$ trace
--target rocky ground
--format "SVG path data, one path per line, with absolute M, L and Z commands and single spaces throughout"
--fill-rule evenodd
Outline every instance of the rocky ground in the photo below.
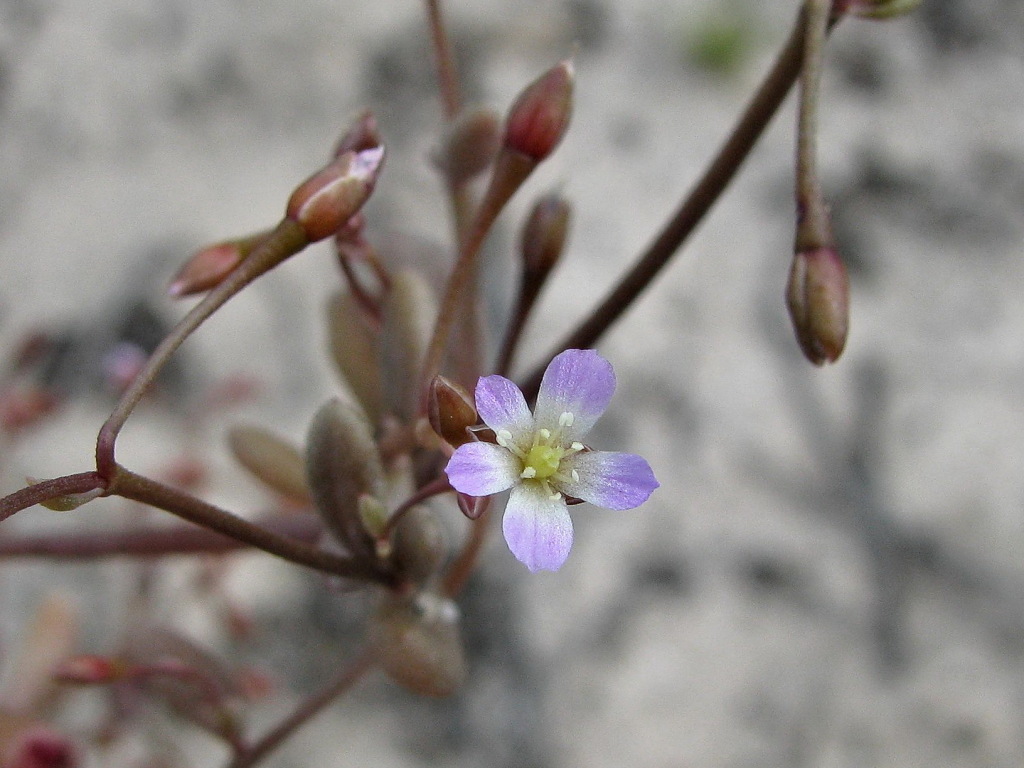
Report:
M 594 443 L 648 456 L 663 487 L 644 508 L 622 514 L 579 508 L 576 548 L 559 574 L 530 575 L 496 542 L 462 605 L 472 674 L 464 692 L 445 702 L 418 700 L 374 676 L 307 729 L 267 765 L 709 768 L 755 766 L 1018 766 L 1024 758 L 1024 514 L 1024 309 L 1020 302 L 1024 232 L 1024 11 L 1014 0 L 927 0 L 915 15 L 890 23 L 844 22 L 830 43 L 820 143 L 825 184 L 853 281 L 853 327 L 844 359 L 828 370 L 811 369 L 792 340 L 782 299 L 792 239 L 792 102 L 768 132 L 738 180 L 676 263 L 600 346 L 619 371 L 619 391 Z M 446 208 L 427 159 L 440 119 L 418 4 L 267 0 L 257 6 L 221 0 L 4 0 L 0 13 L 0 353 L 36 325 L 62 333 L 73 352 L 54 374 L 76 397 L 58 418 L 5 448 L 0 458 L 5 493 L 24 480 L 89 469 L 93 436 L 108 402 L 96 386 L 96 357 L 130 326 L 165 323 L 181 311 L 160 293 L 182 256 L 199 244 L 273 223 L 291 187 L 321 163 L 345 120 L 363 106 L 374 107 L 392 152 L 370 214 L 376 228 L 398 250 L 447 242 Z M 562 335 L 647 241 L 702 168 L 785 36 L 796 3 L 635 0 L 497 3 L 451 1 L 448 8 L 471 96 L 502 108 L 539 71 L 575 49 L 578 85 L 573 127 L 561 151 L 528 187 L 535 194 L 557 185 L 577 204 L 571 248 L 526 343 L 537 354 Z M 299 439 L 316 405 L 337 389 L 323 354 L 322 306 L 334 277 L 330 255 L 324 250 L 290 263 L 252 288 L 185 349 L 163 402 L 147 408 L 118 455 L 153 472 L 184 452 L 198 452 L 216 471 L 213 499 L 241 510 L 267 502 L 245 487 L 217 442 L 228 422 L 255 418 Z M 244 659 L 273 668 L 283 692 L 255 708 L 254 723 L 269 723 L 290 705 L 284 689 L 310 690 L 355 644 L 352 602 L 293 571 L 253 557 L 239 564 L 230 588 L 258 625 Z M 0 650 L 7 652 L 40 594 L 61 588 L 84 607 L 86 649 L 108 651 L 134 565 L 64 566 L 18 563 L 0 571 Z M 224 415 L 189 420 L 195 396 L 226 373 L 259 379 L 260 398 Z M 177 571 L 162 588 L 174 621 L 214 648 L 222 639 L 204 607 L 182 593 Z M 185 730 L 181 765 L 218 765 L 208 741 Z M 76 523 L 35 509 L 4 525 L 61 530 Z M 515 230 L 508 224 L 495 243 L 509 248 Z M 68 715 L 72 729 L 90 721 L 87 712 Z M 525 211 L 531 194 L 523 194 L 508 221 Z

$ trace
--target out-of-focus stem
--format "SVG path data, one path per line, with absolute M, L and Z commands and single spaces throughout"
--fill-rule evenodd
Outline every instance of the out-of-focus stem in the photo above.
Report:
M 700 179 L 687 195 L 675 213 L 643 254 L 600 305 L 538 365 L 524 383 L 523 390 L 529 398 L 535 397 L 545 368 L 556 353 L 568 348 L 590 348 L 638 297 L 655 278 L 694 230 L 728 185 L 782 103 L 798 76 L 802 65 L 807 13 L 801 10 L 793 29 L 777 59 L 738 121 L 732 132 Z
M 451 121 L 458 113 L 461 107 L 461 99 L 453 54 L 444 24 L 439 0 L 426 0 L 426 5 L 430 35 L 434 51 L 434 60 L 438 78 L 442 104 L 446 120 Z
M 479 517 L 471 523 L 469 535 L 460 552 L 451 563 L 444 575 L 440 589 L 441 594 L 451 597 L 457 596 L 462 590 L 475 569 L 480 554 L 486 541 L 490 523 L 489 506 L 491 497 L 484 497 L 480 503 L 488 505 L 481 513 Z
M 243 750 L 232 760 L 228 763 L 227 768 L 249 768 L 260 761 L 290 737 L 301 727 L 348 690 L 373 667 L 375 656 L 370 648 L 364 650 L 340 672 L 338 676 L 320 691 L 303 701 L 296 710 L 253 745 Z

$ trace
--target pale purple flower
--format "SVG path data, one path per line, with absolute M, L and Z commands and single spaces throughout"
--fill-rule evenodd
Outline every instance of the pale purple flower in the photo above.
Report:
M 503 534 L 512 553 L 532 571 L 560 569 L 572 545 L 573 529 L 565 498 L 574 497 L 613 510 L 631 509 L 645 502 L 659 485 L 647 461 L 633 454 L 589 450 L 581 441 L 607 407 L 616 386 L 612 365 L 593 350 L 569 349 L 554 357 L 545 372 L 532 415 L 522 392 L 513 382 L 497 374 L 480 378 L 475 391 L 476 408 L 484 423 L 494 431 L 498 442 L 471 442 L 458 447 L 445 469 L 453 488 L 469 496 L 487 496 L 511 489 L 503 520 Z

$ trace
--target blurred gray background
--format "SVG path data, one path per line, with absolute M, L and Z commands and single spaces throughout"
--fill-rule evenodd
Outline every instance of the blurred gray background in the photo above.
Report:
M 830 42 L 821 116 L 821 167 L 852 282 L 852 330 L 844 358 L 828 370 L 815 370 L 798 355 L 782 299 L 792 242 L 793 100 L 789 101 L 736 182 L 674 265 L 599 347 L 618 369 L 619 389 L 594 444 L 647 456 L 663 486 L 645 507 L 621 514 L 577 507 L 575 550 L 560 574 L 529 575 L 497 539 L 462 605 L 472 675 L 463 694 L 444 702 L 419 700 L 374 675 L 267 763 L 282 766 L 629 766 L 637 768 L 1019 766 L 1024 758 L 1024 407 L 1024 261 L 1024 7 L 1016 0 L 927 0 L 916 14 L 890 23 L 844 22 Z M 378 238 L 406 260 L 448 248 L 447 208 L 427 157 L 441 124 L 421 7 L 417 3 L 308 0 L 5 0 L 0 3 L 0 352 L 5 360 L 34 327 L 59 335 L 70 350 L 46 374 L 74 398 L 56 417 L 1 449 L 2 488 L 90 467 L 94 434 L 110 405 L 94 362 L 118 339 L 157 331 L 183 311 L 162 295 L 166 280 L 192 248 L 275 223 L 293 186 L 321 164 L 346 121 L 365 105 L 376 109 L 391 156 L 368 215 Z M 527 335 L 524 361 L 547 350 L 615 279 L 694 180 L 788 32 L 797 3 L 665 0 L 452 1 L 446 4 L 470 100 L 503 109 L 526 82 L 574 50 L 578 77 L 573 125 L 563 146 L 514 201 L 494 242 L 500 262 L 532 197 L 557 186 L 577 205 L 569 250 Z M 315 407 L 339 386 L 324 355 L 323 305 L 337 272 L 327 249 L 313 249 L 253 286 L 187 345 L 160 398 L 126 430 L 119 458 L 154 475 L 183 455 L 199 456 L 213 471 L 208 497 L 235 509 L 256 510 L 271 502 L 243 478 L 220 445 L 228 423 L 255 419 L 299 440 Z M 256 638 L 237 653 L 274 671 L 279 691 L 248 713 L 254 730 L 273 722 L 357 645 L 359 601 L 265 558 L 245 557 L 228 578 L 228 591 L 256 619 Z M 9 648 L 26 613 L 46 590 L 61 588 L 84 607 L 84 649 L 109 652 L 118 637 L 118 596 L 138 566 L 120 562 L 95 565 L 7 564 L 0 572 L 1 647 Z M 179 564 L 158 582 L 173 623 L 216 650 L 227 648 L 213 608 L 184 588 L 191 566 Z M 196 419 L 196 398 L 228 373 L 257 379 L 257 398 Z M 96 525 L 131 513 L 113 503 L 71 519 L 35 509 L 10 522 L 18 530 Z M 185 727 L 180 765 L 219 765 L 219 749 Z

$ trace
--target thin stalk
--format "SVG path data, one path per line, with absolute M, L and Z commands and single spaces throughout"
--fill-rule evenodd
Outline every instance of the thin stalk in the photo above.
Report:
M 0 500 L 0 522 L 24 509 L 58 497 L 86 493 L 106 487 L 106 481 L 95 471 L 82 473 L 41 481 L 13 493 Z
M 460 552 L 449 566 L 442 580 L 440 590 L 441 594 L 450 597 L 455 597 L 462 591 L 476 567 L 477 562 L 485 544 L 490 526 L 489 508 L 491 497 L 482 498 L 480 503 L 487 505 L 476 520 L 472 521 L 469 534 Z
M 389 584 L 392 577 L 364 561 L 355 560 L 313 547 L 305 543 L 254 524 L 188 494 L 118 466 L 108 488 L 108 494 L 116 495 L 167 511 L 183 519 L 240 541 L 291 562 L 323 572 L 351 579 Z
M 830 226 L 821 188 L 817 164 L 817 135 L 820 87 L 831 0 L 807 0 L 805 6 L 807 18 L 800 83 L 800 103 L 798 112 L 796 174 L 796 199 L 799 223 L 797 250 L 802 251 L 831 244 Z
M 364 649 L 339 675 L 319 692 L 306 699 L 285 719 L 253 745 L 243 750 L 229 762 L 227 768 L 249 768 L 257 763 L 278 747 L 304 725 L 349 689 L 373 667 L 375 657 L 371 649 Z
M 426 0 L 429 30 L 434 53 L 434 62 L 437 73 L 442 104 L 446 120 L 450 122 L 458 113 L 461 107 L 461 98 L 453 53 L 442 17 L 440 0 Z
M 186 315 L 159 344 L 143 368 L 123 395 L 112 413 L 100 430 L 97 440 L 96 452 L 97 472 L 104 477 L 113 476 L 117 469 L 114 452 L 116 439 L 124 424 L 160 371 L 185 340 L 209 317 L 249 283 L 288 256 L 302 249 L 308 242 L 303 228 L 292 219 L 284 219 L 278 226 L 224 281 L 214 288 L 197 304 Z
M 600 305 L 538 365 L 524 383 L 523 390 L 529 398 L 535 397 L 546 365 L 559 352 L 568 348 L 590 348 L 617 321 L 662 270 L 720 197 L 781 105 L 800 73 L 806 32 L 806 14 L 802 8 L 788 39 L 775 62 L 737 122 L 732 132 L 697 183 L 686 196 L 675 213 L 637 261 Z M 831 22 L 833 26 L 839 19 L 833 18 Z

